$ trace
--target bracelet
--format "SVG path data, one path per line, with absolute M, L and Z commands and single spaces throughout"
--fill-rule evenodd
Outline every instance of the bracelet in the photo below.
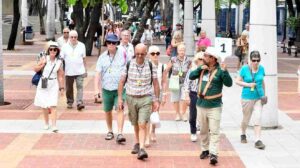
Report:
M 64 87 L 60 87 L 62 88 L 59 88 L 59 91 L 64 90 Z

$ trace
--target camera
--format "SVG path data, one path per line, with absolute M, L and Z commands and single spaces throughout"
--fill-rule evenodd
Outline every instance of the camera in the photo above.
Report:
M 48 84 L 48 79 L 46 78 L 42 78 L 41 80 L 42 84 L 41 82 L 41 88 L 46 89 Z

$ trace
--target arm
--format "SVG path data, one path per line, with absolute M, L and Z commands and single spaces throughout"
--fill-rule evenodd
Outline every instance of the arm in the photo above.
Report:
M 33 70 L 36 72 L 37 72 L 41 71 L 46 64 L 46 58 L 44 57 L 42 57 L 38 63 L 38 64 L 34 66 Z
M 65 94 L 64 93 L 65 88 L 63 87 L 65 86 L 64 81 L 64 74 L 63 67 L 61 66 L 58 71 L 58 75 L 59 89 L 61 95 Z
M 100 72 L 96 72 L 94 79 L 94 91 L 95 95 L 101 94 L 101 90 L 102 86 L 100 81 L 101 77 L 101 76 Z
M 167 68 L 164 70 L 162 78 L 162 85 L 163 85 L 162 89 L 163 91 L 163 95 L 166 95 L 167 88 L 168 82 L 167 83 L 168 75 L 172 67 L 173 66 L 171 61 L 169 61 L 167 65 Z
M 191 80 L 194 80 L 198 78 L 199 78 L 200 74 L 202 70 L 207 68 L 207 66 L 205 65 L 203 65 L 199 67 L 195 70 L 193 72 L 192 70 L 189 76 L 190 81 Z
M 173 47 L 177 47 L 177 45 L 175 40 L 174 37 L 171 41 L 172 48 Z
M 228 87 L 231 87 L 233 83 L 232 79 L 227 69 L 227 67 L 225 63 L 221 63 L 220 68 L 221 66 L 222 76 L 223 84 Z
M 123 110 L 123 101 L 122 97 L 123 89 L 125 84 L 126 76 L 122 75 L 118 86 L 118 110 L 121 111 Z
M 158 111 L 159 109 L 159 98 L 160 92 L 158 79 L 156 78 L 154 78 L 153 81 L 153 85 L 154 89 L 155 99 L 153 103 L 154 109 L 153 107 L 153 111 Z

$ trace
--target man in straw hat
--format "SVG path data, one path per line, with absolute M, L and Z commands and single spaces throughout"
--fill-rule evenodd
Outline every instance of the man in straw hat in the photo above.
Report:
M 201 148 L 202 152 L 199 159 L 205 159 L 210 155 L 210 164 L 214 165 L 219 162 L 217 158 L 218 152 L 218 147 L 220 136 L 220 124 L 222 108 L 222 93 L 223 85 L 228 87 L 232 86 L 232 79 L 229 74 L 224 63 L 220 63 L 220 58 L 216 49 L 212 47 L 208 47 L 204 54 L 204 65 L 198 67 L 196 70 L 192 71 L 189 77 L 192 80 L 199 79 L 197 107 L 197 111 L 200 111 L 201 129 L 200 133 L 201 139 Z

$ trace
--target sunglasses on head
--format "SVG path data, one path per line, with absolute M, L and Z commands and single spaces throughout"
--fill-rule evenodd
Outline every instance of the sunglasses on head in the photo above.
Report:
M 154 56 L 155 55 L 159 56 L 160 54 L 160 52 L 151 52 L 150 55 Z
M 50 48 L 49 51 L 52 51 L 57 52 L 57 48 Z
M 115 45 L 117 44 L 117 42 L 107 41 L 106 42 L 109 46 L 110 44 Z
M 250 60 L 253 62 L 260 62 L 259 58 L 258 60 Z

